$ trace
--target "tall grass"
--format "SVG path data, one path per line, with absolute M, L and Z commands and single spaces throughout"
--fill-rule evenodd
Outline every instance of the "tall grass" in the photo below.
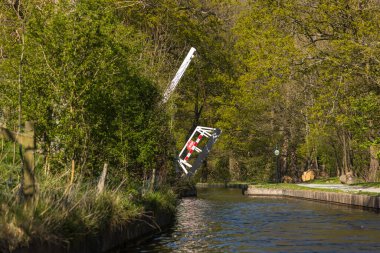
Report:
M 13 143 L 7 143 L 0 151 L 0 252 L 11 252 L 17 248 L 26 246 L 33 241 L 46 241 L 61 244 L 65 244 L 85 236 L 97 234 L 103 230 L 116 228 L 127 225 L 129 220 L 138 219 L 141 215 L 150 216 L 156 211 L 174 212 L 176 204 L 176 197 L 170 188 L 163 189 L 153 192 L 141 190 L 141 182 L 129 180 L 123 180 L 121 184 L 110 175 L 109 183 L 101 194 L 97 193 L 96 180 L 90 181 L 77 178 L 74 184 L 69 183 L 69 170 L 65 173 L 46 174 L 41 167 L 42 157 L 36 154 L 36 165 L 37 193 L 31 201 L 23 202 L 19 198 L 21 163 L 18 155 L 13 156 Z
M 10 252 L 16 248 L 28 245 L 32 240 L 47 241 L 63 244 L 87 235 L 95 234 L 105 229 L 110 229 L 126 225 L 129 220 L 136 218 L 149 211 L 161 211 L 174 212 L 176 199 L 174 193 L 170 190 L 155 192 L 148 192 L 143 195 L 136 190 L 125 187 L 119 187 L 115 189 L 109 189 L 100 194 L 97 194 L 96 185 L 82 182 L 70 185 L 66 182 L 67 175 L 46 176 L 39 181 L 38 188 L 38 193 L 35 198 L 28 203 L 23 203 L 18 200 L 17 187 L 11 188 L 2 184 L 0 194 L 0 252 Z

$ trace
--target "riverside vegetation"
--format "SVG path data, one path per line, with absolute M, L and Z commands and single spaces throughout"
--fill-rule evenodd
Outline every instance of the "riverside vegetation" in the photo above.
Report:
M 66 175 L 56 175 L 52 176 L 39 176 L 38 194 L 31 203 L 22 204 L 15 193 L 15 189 L 9 189 L 1 188 L 0 199 L 1 203 L 0 210 L 1 215 L 0 222 L 1 227 L 0 234 L 0 252 L 10 252 L 21 247 L 27 247 L 32 242 L 46 242 L 64 246 L 69 246 L 72 241 L 84 240 L 89 236 L 95 236 L 105 231 L 111 231 L 118 228 L 127 228 L 130 222 L 143 217 L 151 218 L 154 225 L 154 215 L 169 214 L 174 214 L 177 200 L 172 190 L 149 191 L 141 195 L 133 186 L 116 188 L 111 187 L 100 194 L 90 183 L 83 183 L 79 180 L 74 184 L 65 186 L 62 182 Z
M 174 163 L 177 150 L 181 149 L 186 138 L 197 125 L 220 127 L 224 133 L 195 177 L 195 181 L 272 181 L 275 177 L 276 160 L 273 153 L 276 145 L 280 151 L 278 162 L 279 172 L 297 181 L 305 170 L 312 169 L 331 177 L 350 173 L 367 182 L 379 182 L 380 104 L 380 3 L 375 0 L 275 0 L 241 0 L 147 0 L 133 1 L 111 0 L 5 0 L 0 3 L 0 122 L 2 127 L 22 134 L 25 121 L 34 122 L 36 147 L 34 176 L 36 193 L 31 197 L 21 195 L 23 148 L 2 139 L 0 158 L 0 238 L 2 250 L 27 245 L 32 238 L 67 242 L 78 235 L 95 233 L 105 226 L 118 226 L 122 222 L 157 207 L 172 209 L 175 202 L 172 191 L 177 181 Z M 160 105 L 161 95 L 191 45 L 197 49 L 197 54 L 168 104 Z M 103 168 L 108 168 L 104 192 L 97 195 L 96 187 Z

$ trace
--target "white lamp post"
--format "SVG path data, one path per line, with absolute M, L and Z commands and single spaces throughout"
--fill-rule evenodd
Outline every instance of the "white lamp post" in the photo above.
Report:
M 277 144 L 274 152 L 274 153 L 276 157 L 276 178 L 278 184 L 280 182 L 279 175 L 279 156 L 280 152 L 277 146 Z

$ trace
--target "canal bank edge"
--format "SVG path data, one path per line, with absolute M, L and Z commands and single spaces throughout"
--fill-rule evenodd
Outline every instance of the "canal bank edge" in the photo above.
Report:
M 182 188 L 177 191 L 178 198 L 195 197 L 197 197 L 197 190 L 195 186 L 191 186 L 191 187 Z
M 236 188 L 240 189 L 245 190 L 248 188 L 248 184 L 240 183 L 197 183 L 196 186 L 196 188 Z
M 380 196 L 373 196 L 353 194 L 345 193 L 329 192 L 317 191 L 303 190 L 281 189 L 274 189 L 258 188 L 253 185 L 249 185 L 244 192 L 245 195 L 252 196 L 274 196 L 291 197 L 312 200 L 340 204 L 373 209 L 380 210 Z
M 159 232 L 173 223 L 175 214 L 171 212 L 157 212 L 154 214 L 146 214 L 128 222 L 123 226 L 116 229 L 107 229 L 96 235 L 87 236 L 78 240 L 75 240 L 68 245 L 52 241 L 48 242 L 41 242 L 36 240 L 31 242 L 28 247 L 16 249 L 14 253 L 53 253 L 100 253 L 109 252 L 112 250 L 117 249 L 128 243 L 132 243 Z

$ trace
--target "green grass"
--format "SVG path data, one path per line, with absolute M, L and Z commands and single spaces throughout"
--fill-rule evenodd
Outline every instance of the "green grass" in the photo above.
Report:
M 228 184 L 254 184 L 254 182 L 239 181 L 232 181 L 228 182 Z
M 252 182 L 236 181 L 232 181 L 228 182 L 208 182 L 204 184 L 212 185 L 227 185 L 225 184 L 230 185 L 244 185 L 255 184 Z M 198 182 L 201 184 L 202 184 L 204 183 Z
M 7 252 L 23 246 L 27 246 L 32 240 L 47 241 L 53 241 L 57 243 L 65 243 L 78 238 L 98 233 L 106 228 L 113 228 L 124 226 L 130 221 L 143 215 L 158 211 L 174 212 L 176 205 L 176 196 L 170 189 L 154 192 L 147 192 L 143 194 L 134 189 L 108 189 L 98 195 L 95 185 L 87 183 L 78 183 L 68 186 L 65 174 L 46 177 L 40 181 L 38 186 L 39 190 L 36 198 L 28 204 L 20 202 L 18 198 L 17 187 L 10 188 L 0 183 L 0 252 Z
M 303 183 L 323 184 L 340 184 L 340 181 L 338 177 L 331 177 L 331 178 L 316 179 L 306 182 Z
M 89 235 L 93 235 L 104 230 L 124 226 L 131 220 L 138 219 L 142 216 L 151 216 L 153 212 L 159 212 L 163 211 L 173 213 L 175 212 L 177 198 L 171 189 L 164 189 L 154 192 L 138 190 L 141 184 L 128 181 L 120 187 L 119 183 L 116 185 L 108 184 L 102 194 L 97 194 L 96 182 L 85 182 L 79 179 L 73 185 L 69 185 L 69 172 L 58 174 L 45 175 L 39 161 L 40 157 L 36 154 L 36 176 L 38 193 L 33 200 L 27 203 L 20 201 L 18 193 L 20 186 L 20 169 L 21 165 L 18 156 L 16 156 L 14 165 L 12 157 L 13 146 L 8 144 L 0 154 L 0 252 L 11 252 L 16 248 L 27 246 L 32 240 L 43 241 L 50 241 L 65 244 L 73 240 Z
M 261 183 L 259 184 L 254 184 L 253 186 L 258 188 L 275 189 L 295 190 L 317 191 L 336 192 L 343 192 L 343 191 L 332 189 L 315 189 L 308 187 L 300 186 L 296 184 L 280 183 Z
M 304 183 L 322 184 L 339 184 L 341 183 L 338 177 L 333 177 L 331 178 L 321 179 L 317 179 L 306 182 Z M 352 184 L 354 186 L 360 186 L 365 188 L 367 187 L 371 187 L 380 188 L 380 182 L 358 182 L 360 183 Z
M 367 182 L 365 183 L 360 183 L 354 184 L 352 185 L 359 186 L 360 186 L 364 188 L 372 187 L 376 188 L 380 188 L 380 182 Z
M 380 197 L 380 193 L 369 192 L 363 191 L 359 191 L 354 194 L 363 195 L 372 196 L 376 197 Z
M 310 189 L 310 188 L 299 186 L 295 184 L 279 183 L 261 183 L 257 184 L 254 184 L 254 187 L 260 188 L 273 189 L 286 189 L 299 190 Z
M 176 209 L 177 201 L 176 195 L 173 191 L 169 190 L 166 190 L 162 191 L 152 192 L 148 192 L 142 197 L 142 201 L 144 208 L 145 206 L 145 210 L 174 213 Z
M 316 191 L 330 192 L 343 193 L 357 194 L 361 195 L 376 196 L 380 196 L 380 194 L 378 193 L 369 192 L 361 191 L 349 191 L 349 192 L 341 190 L 333 189 L 325 189 L 317 188 L 319 189 L 301 186 L 294 184 L 278 183 L 280 184 L 272 183 L 262 183 L 260 184 L 254 184 L 253 186 L 258 188 L 273 189 L 282 189 L 297 190 Z

